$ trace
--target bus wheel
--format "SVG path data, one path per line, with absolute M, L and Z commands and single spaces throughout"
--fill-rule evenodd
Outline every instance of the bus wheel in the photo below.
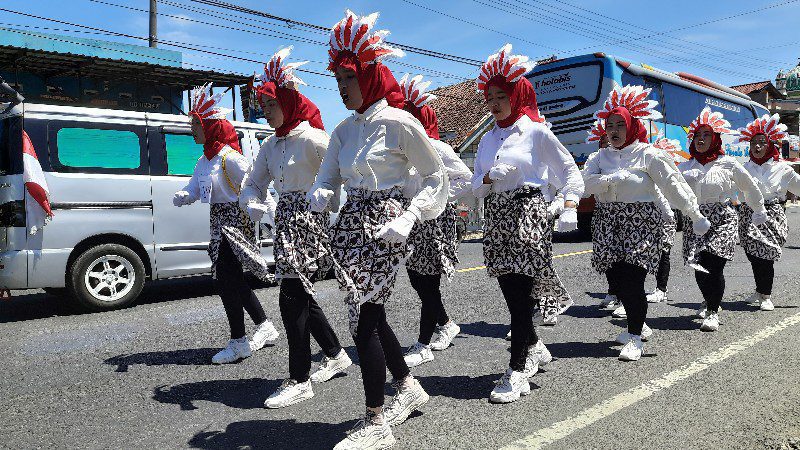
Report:
M 79 305 L 90 311 L 104 311 L 122 308 L 134 302 L 141 292 L 145 281 L 145 269 L 140 257 L 132 250 L 126 246 L 115 244 L 103 244 L 88 249 L 76 258 L 70 267 L 67 286 Z

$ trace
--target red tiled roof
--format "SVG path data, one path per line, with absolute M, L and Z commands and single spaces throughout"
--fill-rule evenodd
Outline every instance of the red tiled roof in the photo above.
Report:
M 454 148 L 458 148 L 476 129 L 485 119 L 488 114 L 483 97 L 476 89 L 474 79 L 452 85 L 441 87 L 430 92 L 438 97 L 429 103 L 430 107 L 437 113 L 440 134 L 447 132 L 455 132 L 455 138 L 444 140 Z
M 734 86 L 731 86 L 731 88 L 744 94 L 748 95 L 753 92 L 761 90 L 771 84 L 771 81 L 767 80 L 769 81 L 764 81 Z

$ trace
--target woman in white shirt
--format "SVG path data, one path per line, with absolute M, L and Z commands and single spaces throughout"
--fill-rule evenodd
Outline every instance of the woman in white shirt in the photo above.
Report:
M 526 56 L 511 55 L 511 45 L 507 44 L 498 53 L 491 55 L 483 66 L 477 83 L 496 122 L 495 126 L 483 136 L 478 148 L 472 185 L 473 193 L 479 198 L 486 198 L 486 223 L 484 231 L 484 256 L 489 276 L 496 277 L 509 309 L 511 321 L 511 355 L 509 367 L 500 379 L 490 395 L 490 401 L 508 404 L 530 393 L 529 378 L 535 374 L 548 353 L 535 332 L 532 317 L 534 302 L 547 297 L 568 300 L 569 296 L 554 270 L 552 262 L 552 230 L 548 216 L 552 185 L 563 192 L 566 207 L 559 220 L 559 228 L 564 231 L 577 229 L 576 204 L 583 192 L 583 182 L 573 158 L 547 127 L 539 113 L 533 86 L 524 76 L 533 66 Z
M 687 137 L 690 147 L 691 159 L 679 165 L 679 169 L 697 197 L 701 210 L 711 223 L 711 229 L 701 237 L 692 231 L 692 219 L 684 216 L 683 254 L 685 262 L 695 270 L 695 277 L 704 299 L 698 315 L 704 319 L 700 329 L 704 331 L 716 331 L 719 327 L 718 311 L 723 297 L 725 288 L 724 269 L 726 262 L 733 259 L 737 239 L 738 217 L 731 203 L 737 190 L 743 193 L 745 200 L 753 210 L 752 223 L 763 224 L 767 218 L 762 194 L 752 178 L 737 160 L 723 153 L 721 133 L 731 133 L 730 125 L 721 112 L 713 112 L 707 106 L 690 125 Z
M 406 240 L 415 224 L 438 217 L 445 207 L 448 194 L 448 183 L 444 165 L 419 122 L 403 109 L 404 98 L 397 82 L 389 69 L 380 61 L 386 57 L 403 55 L 401 51 L 389 47 L 383 40 L 387 32 L 371 30 L 378 14 L 360 17 L 347 10 L 345 18 L 334 26 L 330 38 L 329 67 L 335 74 L 343 104 L 355 113 L 340 123 L 332 133 L 329 147 L 308 198 L 311 210 L 322 211 L 343 183 L 348 196 L 331 231 L 331 244 L 340 286 L 347 291 L 350 330 L 354 337 L 359 358 L 366 400 L 366 415 L 335 449 L 387 448 L 395 442 L 390 427 L 401 423 L 415 410 L 427 402 L 429 397 L 411 373 L 403 357 L 403 350 L 387 320 L 384 304 L 390 298 L 398 271 L 407 256 Z M 408 201 L 402 194 L 412 166 L 422 179 L 420 191 Z M 397 391 L 388 408 L 383 408 L 387 366 L 394 378 Z
M 756 290 L 750 298 L 752 304 L 759 307 L 761 311 L 773 311 L 774 307 L 771 297 L 774 277 L 774 263 L 780 259 L 788 233 L 788 225 L 785 211 L 782 204 L 786 199 L 786 192 L 800 194 L 800 177 L 790 165 L 780 160 L 780 141 L 786 138 L 786 125 L 780 123 L 778 114 L 771 117 L 767 115 L 755 120 L 740 130 L 739 142 L 750 142 L 750 160 L 744 164 L 744 168 L 754 179 L 763 196 L 768 220 L 760 226 L 752 222 L 753 208 L 747 203 L 743 203 L 738 210 L 740 242 L 751 264 L 756 286 Z
M 251 356 L 252 351 L 259 350 L 268 342 L 277 339 L 278 332 L 267 318 L 260 302 L 248 285 L 244 275 L 245 268 L 263 280 L 272 280 L 271 275 L 256 243 L 254 227 L 243 210 L 239 207 L 238 198 L 241 183 L 250 165 L 241 152 L 237 133 L 232 124 L 224 118 L 230 110 L 218 106 L 223 93 L 211 95 L 211 83 L 192 90 L 192 108 L 190 112 L 192 131 L 196 143 L 204 145 L 204 155 L 199 158 L 190 181 L 186 187 L 174 195 L 173 203 L 179 207 L 199 201 L 211 204 L 209 253 L 212 263 L 212 274 L 230 324 L 231 336 L 228 346 L 211 358 L 214 364 L 231 363 Z M 245 335 L 244 309 L 258 327 L 251 340 Z
M 443 161 L 450 184 L 448 202 L 443 213 L 438 218 L 415 224 L 408 239 L 411 254 L 405 262 L 410 282 L 421 299 L 420 325 L 417 342 L 406 352 L 405 360 L 410 368 L 432 361 L 434 357 L 432 350 L 442 351 L 448 348 L 461 329 L 449 317 L 444 306 L 440 287 L 442 275 L 446 275 L 448 282 L 452 279 L 458 259 L 457 255 L 459 243 L 456 231 L 456 215 L 455 202 L 465 194 L 471 193 L 470 182 L 472 173 L 450 146 L 439 140 L 438 123 L 435 111 L 426 104 L 437 97 L 425 91 L 431 82 L 422 82 L 422 76 L 411 77 L 407 74 L 400 80 L 400 86 L 405 98 L 404 109 L 420 121 L 434 147 Z M 412 198 L 420 187 L 421 179 L 413 169 L 406 187 L 406 197 Z
M 656 204 L 658 187 L 671 204 L 696 220 L 698 232 L 703 232 L 703 226 L 709 225 L 700 212 L 694 195 L 671 161 L 667 161 L 659 150 L 647 143 L 647 132 L 641 120 L 659 118 L 660 114 L 655 109 L 657 102 L 647 99 L 650 90 L 639 86 L 627 86 L 613 90 L 603 108 L 594 115 L 604 122 L 611 147 L 599 151 L 591 155 L 584 166 L 585 195 L 594 194 L 598 204 L 593 219 L 593 243 L 592 266 L 600 273 L 610 272 L 617 295 L 622 302 L 627 314 L 627 330 L 616 339 L 625 343 L 618 358 L 624 361 L 637 361 L 643 353 L 642 338 L 651 333 L 645 326 L 647 306 L 644 284 L 647 273 L 656 273 L 663 248 L 663 221 L 661 212 Z
M 304 84 L 294 73 L 295 69 L 305 63 L 286 63 L 292 47 L 277 52 L 266 65 L 256 95 L 268 124 L 276 130 L 262 145 L 251 172 L 245 177 L 239 203 L 255 222 L 260 222 L 265 212 L 274 226 L 275 276 L 280 280 L 279 305 L 289 347 L 289 377 L 265 402 L 266 408 L 282 408 L 313 397 L 311 382 L 326 382 L 352 364 L 321 308 L 314 297 L 313 281 L 327 273 L 331 267 L 331 253 L 328 232 L 329 213 L 309 211 L 306 196 L 313 183 L 327 148 L 329 137 L 325 132 L 320 113 L 316 105 L 296 90 L 296 84 Z M 318 370 L 310 376 L 311 362 L 310 338 L 312 334 L 325 355 Z M 277 211 L 268 189 L 271 182 L 279 196 Z

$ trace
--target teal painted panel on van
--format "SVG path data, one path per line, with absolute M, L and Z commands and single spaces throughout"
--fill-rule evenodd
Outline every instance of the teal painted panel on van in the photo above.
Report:
M 57 134 L 58 158 L 62 166 L 81 168 L 134 169 L 141 167 L 139 137 L 132 131 L 77 128 L 61 128 Z

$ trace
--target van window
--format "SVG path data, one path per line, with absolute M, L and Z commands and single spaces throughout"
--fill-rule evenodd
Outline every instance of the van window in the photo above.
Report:
M 167 157 L 168 175 L 189 176 L 193 174 L 194 168 L 198 160 L 203 153 L 203 146 L 195 143 L 192 135 L 178 134 L 168 134 L 164 133 Z
M 58 130 L 57 135 L 58 161 L 62 166 L 77 168 L 134 169 L 141 167 L 141 150 L 139 138 L 135 132 L 124 130 L 114 130 L 64 127 Z

